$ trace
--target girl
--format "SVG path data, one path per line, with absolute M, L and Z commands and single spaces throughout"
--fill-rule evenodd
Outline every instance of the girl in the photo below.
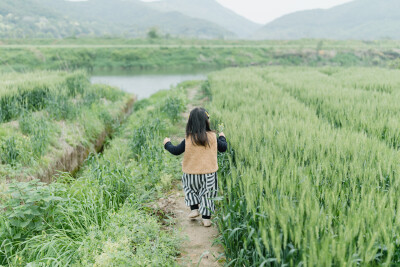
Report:
M 177 146 L 173 146 L 169 138 L 164 138 L 164 148 L 174 155 L 179 155 L 185 152 L 183 159 L 182 169 L 183 171 L 182 181 L 185 194 L 185 204 L 190 207 L 191 211 L 188 216 L 191 219 L 195 218 L 201 214 L 203 221 L 203 226 L 207 227 L 211 226 L 211 215 L 215 209 L 213 198 L 217 196 L 218 185 L 217 174 L 218 167 L 217 158 L 217 151 L 221 152 L 225 152 L 227 148 L 227 143 L 224 135 L 221 131 L 217 139 L 215 132 L 210 129 L 209 115 L 204 108 L 196 108 L 191 111 L 186 128 L 186 138 Z

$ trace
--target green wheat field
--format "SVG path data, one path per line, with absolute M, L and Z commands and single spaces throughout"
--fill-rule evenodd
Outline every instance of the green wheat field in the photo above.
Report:
M 166 195 L 180 176 L 180 158 L 173 158 L 164 151 L 162 141 L 165 136 L 180 134 L 186 122 L 181 115 L 190 101 L 187 96 L 188 89 L 196 88 L 210 114 L 213 128 L 223 123 L 228 143 L 228 152 L 219 156 L 219 194 L 215 219 L 220 235 L 217 240 L 224 248 L 226 266 L 396 266 L 400 264 L 400 160 L 400 73 L 397 60 L 389 57 L 388 46 L 395 44 L 388 41 L 385 47 L 375 44 L 375 51 L 368 44 L 331 42 L 324 51 L 319 41 L 301 41 L 286 44 L 297 48 L 281 46 L 278 50 L 270 43 L 227 43 L 227 47 L 192 46 L 190 42 L 179 43 L 175 46 L 92 48 L 18 47 L 19 43 L 10 43 L 10 47 L 2 48 L 0 83 L 0 266 L 175 266 L 183 242 L 174 226 L 172 219 L 149 204 Z M 112 86 L 89 83 L 92 69 L 113 70 L 162 69 L 190 65 L 220 69 L 209 73 L 205 81 L 188 81 L 134 103 L 130 113 L 128 106 L 135 97 Z M 60 170 L 57 162 L 76 150 L 88 152 L 77 171 Z M 98 139 L 112 133 L 101 149 L 95 147 Z M 41 43 L 30 41 L 33 46 Z

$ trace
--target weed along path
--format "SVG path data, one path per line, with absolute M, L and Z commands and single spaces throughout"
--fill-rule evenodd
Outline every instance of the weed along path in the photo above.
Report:
M 174 186 L 169 198 L 160 200 L 162 201 L 158 203 L 176 216 L 176 227 L 181 230 L 181 237 L 185 240 L 182 246 L 181 254 L 177 262 L 182 266 L 221 266 L 223 261 L 222 257 L 219 256 L 223 253 L 223 247 L 217 244 L 213 245 L 214 241 L 219 235 L 218 229 L 215 225 L 207 228 L 202 225 L 202 220 L 200 216 L 193 220 L 188 219 L 189 208 L 184 204 L 184 195 L 181 181 L 177 181 Z M 202 106 L 205 100 L 200 93 L 200 87 L 196 86 L 188 89 L 187 93 L 188 97 L 188 102 L 186 110 L 182 115 L 185 119 L 185 124 L 191 110 L 196 106 Z M 174 143 L 180 142 L 182 140 L 182 136 L 172 136 L 171 138 Z M 183 125 L 180 132 L 185 133 L 184 125 Z
M 122 124 L 108 118 L 107 121 L 116 122 L 118 127 L 102 152 L 89 157 L 80 168 L 79 172 L 73 176 L 68 173 L 62 173 L 55 183 L 42 183 L 37 180 L 24 182 L 10 182 L 5 194 L 0 194 L 0 266 L 117 266 L 175 266 L 181 242 L 177 232 L 166 226 L 155 210 L 145 207 L 156 200 L 171 188 L 172 181 L 171 177 L 178 177 L 179 159 L 172 157 L 163 157 L 164 151 L 157 141 L 167 134 L 167 125 L 171 125 L 178 120 L 184 109 L 184 90 L 165 90 L 152 95 L 149 99 L 135 102 L 134 111 Z M 113 119 L 118 114 L 129 95 L 121 93 L 116 94 L 113 88 L 104 87 L 103 93 L 111 99 L 121 96 L 112 111 Z M 102 126 L 100 118 L 95 126 Z M 82 122 L 88 124 L 89 119 Z M 105 105 L 99 105 L 103 110 Z M 102 128 L 93 133 L 99 133 Z

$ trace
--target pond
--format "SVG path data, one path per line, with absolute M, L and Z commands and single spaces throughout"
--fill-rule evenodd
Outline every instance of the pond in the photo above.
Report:
M 178 73 L 166 72 L 136 72 L 128 73 L 130 72 L 120 73 L 96 73 L 92 75 L 91 80 L 92 83 L 100 83 L 118 87 L 127 92 L 137 95 L 138 99 L 146 98 L 160 90 L 168 89 L 184 81 L 193 80 L 205 80 L 207 77 L 207 73 L 212 71 L 202 70 L 200 71 L 192 71 L 187 73 L 183 72 Z

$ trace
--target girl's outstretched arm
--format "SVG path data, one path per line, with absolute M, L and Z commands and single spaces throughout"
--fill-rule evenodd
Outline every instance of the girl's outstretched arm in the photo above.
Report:
M 172 154 L 175 155 L 179 155 L 183 153 L 184 153 L 185 149 L 185 138 L 180 144 L 176 146 L 172 145 L 171 141 L 167 140 L 167 142 L 165 142 L 164 148 Z
M 227 150 L 227 142 L 225 136 L 223 132 L 222 131 L 219 135 L 219 137 L 217 139 L 218 151 L 223 153 L 224 152 Z

